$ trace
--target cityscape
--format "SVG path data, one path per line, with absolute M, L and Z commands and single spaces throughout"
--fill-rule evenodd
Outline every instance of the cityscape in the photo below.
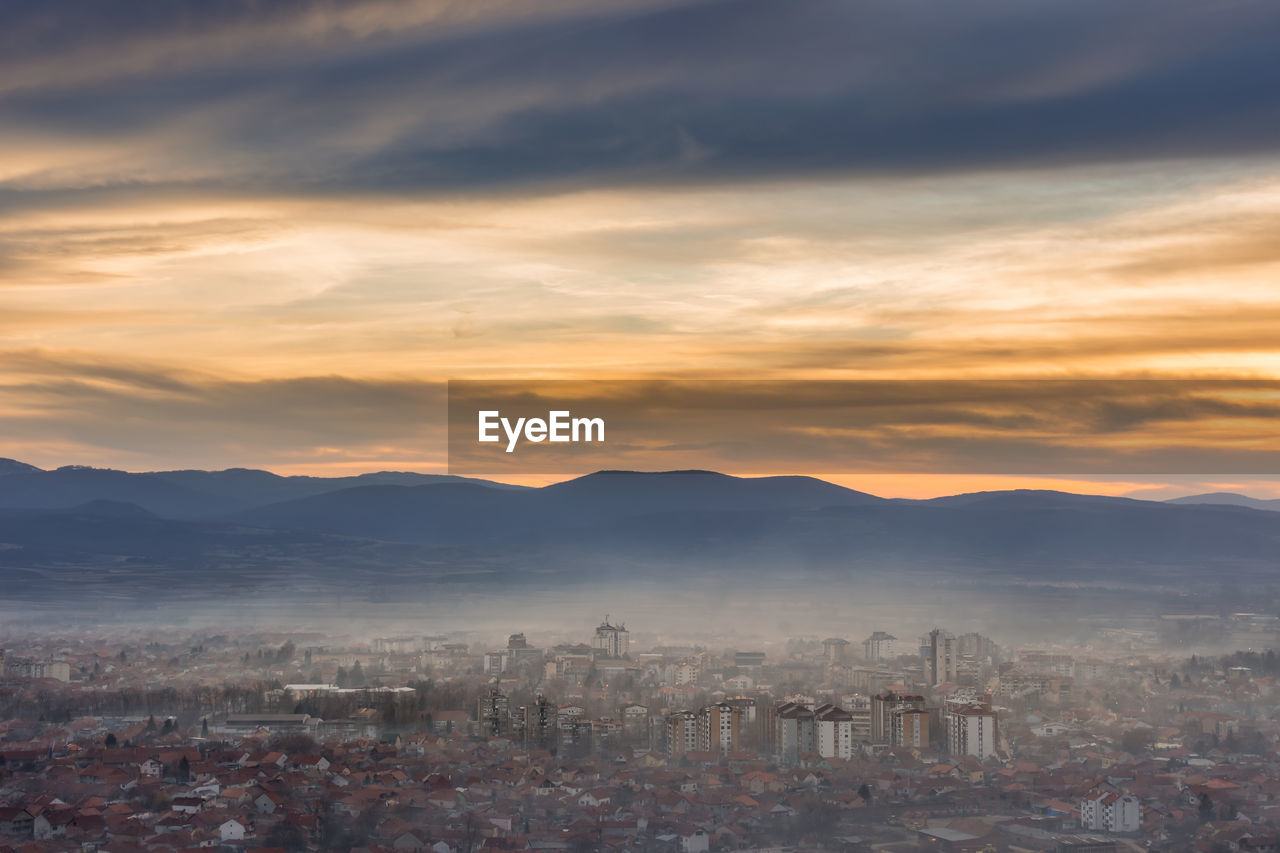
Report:
M 1280 1 L 1263 0 L 0 0 L 0 853 L 1280 853 Z
M 612 615 L 557 642 L 518 632 L 486 642 L 465 632 L 331 640 L 322 633 L 118 629 L 6 637 L 0 686 L 0 836 L 17 851 L 34 842 L 59 849 L 320 848 L 457 851 L 510 850 L 708 851 L 822 849 L 849 851 L 1081 851 L 1270 849 L 1280 805 L 1276 654 L 1251 651 L 1198 655 L 1177 651 L 1190 623 L 1222 648 L 1274 644 L 1280 620 L 1260 613 L 1191 618 L 1175 614 L 1099 630 L 1091 647 L 1008 646 L 982 633 L 933 628 L 917 636 L 888 624 L 864 635 L 795 637 L 742 648 L 636 643 L 625 623 Z

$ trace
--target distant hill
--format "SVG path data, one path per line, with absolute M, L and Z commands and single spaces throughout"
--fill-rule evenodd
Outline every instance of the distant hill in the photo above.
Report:
M 42 471 L 38 467 L 7 458 L 0 458 L 0 477 L 13 474 L 28 473 L 32 473 Z
M 91 601 L 177 602 L 186 599 L 234 603 L 249 595 L 270 592 L 278 596 L 368 594 L 371 589 L 403 590 L 407 585 L 477 570 L 467 554 L 301 531 L 270 530 L 233 525 L 157 518 L 131 505 L 95 502 L 77 508 L 52 510 L 0 509 L 0 581 L 6 602 L 31 601 L 45 605 Z
M 197 519 L 363 485 L 378 484 L 420 485 L 434 483 L 472 483 L 498 489 L 517 491 L 524 487 L 459 477 L 401 472 L 382 472 L 335 478 L 300 476 L 283 477 L 267 471 L 247 469 L 229 469 L 221 471 L 186 470 L 136 473 L 82 466 L 67 466 L 48 471 L 9 459 L 0 459 L 0 507 L 64 509 L 99 500 L 132 503 L 158 516 L 179 519 Z
M 137 505 L 156 515 L 172 518 L 194 518 L 235 509 L 242 504 L 233 499 L 201 491 L 151 475 L 79 466 L 69 466 L 51 470 L 14 471 L 0 478 L 0 508 L 23 508 L 68 509 L 93 501 L 112 501 Z
M 225 521 L 434 545 L 576 549 L 657 560 L 695 559 L 706 565 L 719 561 L 798 561 L 825 569 L 862 563 L 930 565 L 979 565 L 996 574 L 1010 569 L 1042 576 L 1074 567 L 1183 566 L 1230 562 L 1280 568 L 1280 516 L 1237 507 L 1195 506 L 1048 491 L 996 491 L 921 501 L 890 501 L 807 477 L 740 478 L 700 471 L 645 473 L 606 471 L 537 489 L 511 493 L 464 484 L 350 489 L 232 514 Z
M 565 482 L 516 492 L 479 487 L 473 483 L 440 483 L 416 487 L 376 486 L 348 489 L 231 514 L 224 519 L 244 524 L 323 531 L 410 542 L 455 543 L 545 540 L 555 531 L 573 531 L 653 513 L 684 513 L 701 511 L 786 513 L 829 507 L 883 504 L 883 499 L 808 477 L 741 478 L 702 470 L 653 473 L 603 471 Z
M 1165 502 L 1176 504 L 1209 504 L 1239 506 L 1266 511 L 1280 511 L 1280 499 L 1261 499 L 1235 493 L 1218 492 L 1183 497 L 1171 499 Z
M 168 592 L 257 588 L 264 584 L 356 594 L 377 586 L 392 596 L 429 593 L 425 581 L 469 584 L 480 590 L 537 582 L 552 590 L 570 578 L 647 577 L 677 580 L 717 577 L 738 590 L 775 582 L 802 570 L 836 586 L 868 577 L 912 577 L 911 583 L 1072 584 L 1100 581 L 1150 585 L 1154 589 L 1194 583 L 1273 582 L 1280 578 L 1280 512 L 1186 500 L 1162 502 L 1033 490 L 992 491 L 925 500 L 888 500 L 809 477 L 742 478 L 706 471 L 643 472 L 604 471 L 540 488 L 507 488 L 483 481 L 391 473 L 351 478 L 283 478 L 261 471 L 178 472 L 138 475 L 97 469 L 65 468 L 54 471 L 16 470 L 0 478 L 3 504 L 27 499 L 46 503 L 0 509 L 0 577 L 7 589 L 24 591 L 147 590 L 160 583 Z M 284 500 L 244 506 L 269 494 L 292 495 Z

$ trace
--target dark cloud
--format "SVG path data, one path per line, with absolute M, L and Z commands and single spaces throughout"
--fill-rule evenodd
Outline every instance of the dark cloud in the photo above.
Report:
M 1279 458 L 1269 426 L 1280 415 L 1275 380 L 850 381 L 574 381 L 453 383 L 448 397 L 444 383 L 406 379 L 311 376 L 264 380 L 220 376 L 159 366 L 27 351 L 0 354 L 6 380 L 0 390 L 8 415 L 0 426 L 0 440 L 22 448 L 38 440 L 59 449 L 54 463 L 138 460 L 207 467 L 361 462 L 436 467 L 448 460 L 454 473 L 526 475 L 577 474 L 601 468 L 669 469 L 695 467 L 759 473 L 862 471 L 1095 476 L 1126 474 L 1257 474 L 1275 470 Z M 549 447 L 509 455 L 475 443 L 475 412 L 494 407 L 509 416 L 544 416 L 552 408 L 607 420 L 609 441 L 603 446 Z
M 461 27 L 420 15 L 412 26 L 318 24 L 329 4 L 141 3 L 108 13 L 100 3 L 6 4 L 0 19 L 10 49 L 0 74 L 18 81 L 0 99 L 0 126 L 38 135 L 131 140 L 154 167 L 86 183 L 180 183 L 286 191 L 388 192 L 654 181 L 670 182 L 866 171 L 901 172 L 1272 153 L 1280 141 L 1280 112 L 1275 109 L 1274 80 L 1280 77 L 1280 8 L 1263 0 L 1211 5 L 1192 0 L 1122 3 L 1099 0 L 1053 0 L 1033 4 L 994 0 L 942 5 L 921 0 L 861 0 L 857 2 L 738 0 L 657 6 L 625 5 L 606 15 L 597 4 L 559 4 L 553 17 L 528 17 L 496 3 Z M 114 45 L 158 58 L 118 67 L 104 59 L 102 75 L 70 74 L 82 57 L 102 57 Z M 173 57 L 162 47 L 203 32 L 210 48 L 193 41 L 189 56 Z
M 444 383 L 402 379 L 356 379 L 339 376 L 312 376 L 258 380 L 167 368 L 147 363 L 128 363 L 29 351 L 0 353 L 0 368 L 8 379 L 0 387 L 0 399 L 9 414 L 0 425 L 0 440 L 19 445 L 37 439 L 66 444 L 68 454 L 90 454 L 85 460 L 96 465 L 104 455 L 114 458 L 189 460 L 192 465 L 222 466 L 323 459 L 335 457 L 417 459 L 421 465 L 440 464 L 444 439 Z
M 840 381 L 681 381 L 561 382 L 450 382 L 449 407 L 450 469 L 452 473 L 569 474 L 609 467 L 648 470 L 698 467 L 759 473 L 866 471 L 1002 475 L 1255 474 L 1277 470 L 1280 460 L 1269 426 L 1280 413 L 1276 381 L 1150 380 Z M 601 417 L 606 423 L 606 444 L 525 445 L 509 454 L 503 444 L 478 444 L 476 437 L 478 411 L 495 409 L 507 418 L 546 417 L 549 410 L 567 410 L 580 417 Z M 1218 429 L 1223 422 L 1233 425 L 1228 437 Z

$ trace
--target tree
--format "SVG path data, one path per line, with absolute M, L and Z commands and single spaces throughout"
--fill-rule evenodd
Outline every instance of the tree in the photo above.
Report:
M 1214 806 L 1211 799 L 1207 793 L 1201 793 L 1199 797 L 1199 803 L 1198 808 L 1199 818 L 1201 823 L 1207 823 L 1213 819 L 1214 810 Z
M 274 748 L 291 756 L 305 755 L 318 753 L 320 749 L 319 745 L 313 737 L 304 733 L 292 733 L 279 736 L 272 741 Z
M 462 837 L 458 846 L 459 853 L 473 853 L 481 835 L 481 829 L 473 811 L 467 810 L 462 829 Z
M 820 841 L 825 841 L 832 835 L 839 821 L 839 814 L 838 809 L 834 804 L 817 797 L 811 797 L 804 800 L 797 811 L 796 818 L 797 828 L 801 836 L 810 836 Z
M 287 821 L 282 821 L 274 826 L 265 836 L 265 846 L 282 848 L 290 853 L 296 853 L 307 850 L 308 843 L 306 835 L 298 825 Z
M 864 783 L 859 787 L 857 792 L 859 797 L 866 803 L 869 803 L 872 797 L 872 792 L 868 784 Z
M 359 660 L 356 660 L 349 675 L 350 686 L 358 688 L 366 686 L 365 676 Z
M 185 753 L 180 759 L 177 770 L 177 779 L 179 784 L 189 784 L 191 777 L 191 772 L 190 763 Z
M 1123 750 L 1133 755 L 1142 755 L 1154 742 L 1155 736 L 1153 730 L 1146 728 L 1136 728 L 1128 730 L 1122 735 L 1120 745 Z
M 108 748 L 115 748 L 118 744 L 118 739 L 114 733 L 108 733 L 104 741 L 104 746 Z
M 207 740 L 209 737 L 209 730 L 208 721 L 207 717 L 202 719 L 201 733 L 201 737 Z

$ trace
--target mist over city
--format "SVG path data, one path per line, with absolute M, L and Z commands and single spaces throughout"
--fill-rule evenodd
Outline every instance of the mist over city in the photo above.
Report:
M 0 2 L 0 853 L 1278 853 L 1280 845 L 1280 115 L 1280 7 L 1270 0 L 1036 0 L 129 0 Z
M 349 478 L 281 478 L 263 471 L 133 473 L 73 466 L 47 470 L 11 460 L 4 465 L 3 573 L 12 595 L 1 607 L 0 755 L 4 759 L 7 835 L 52 847 L 123 834 L 150 847 L 259 845 L 300 849 L 569 850 L 914 849 L 946 843 L 965 849 L 1116 849 L 1152 834 L 1176 850 L 1212 827 L 1269 811 L 1247 780 L 1270 763 L 1280 586 L 1272 581 L 1280 515 L 1266 499 L 1217 492 L 1157 501 L 1017 488 L 928 499 L 889 499 L 808 477 L 739 478 L 708 471 L 602 472 L 534 488 L 488 480 L 384 472 Z

